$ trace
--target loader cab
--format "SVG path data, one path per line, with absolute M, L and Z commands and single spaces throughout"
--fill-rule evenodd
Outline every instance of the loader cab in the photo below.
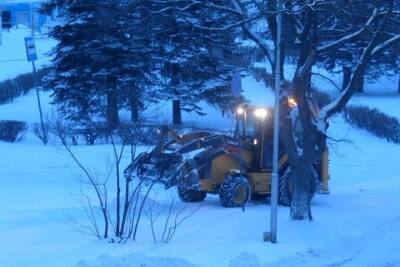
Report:
M 250 164 L 254 171 L 269 171 L 272 167 L 273 129 L 274 113 L 273 108 L 249 106 L 247 105 L 240 105 L 236 112 L 237 120 L 235 134 L 235 138 L 241 141 L 243 149 L 251 151 L 252 157 Z

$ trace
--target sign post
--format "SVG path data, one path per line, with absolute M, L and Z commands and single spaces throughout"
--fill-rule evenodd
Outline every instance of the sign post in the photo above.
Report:
M 35 61 L 37 60 L 37 56 L 35 42 L 33 38 L 31 37 L 25 37 L 25 42 L 27 57 L 28 62 L 32 62 L 33 74 L 33 86 L 35 87 L 37 98 L 38 106 L 40 117 L 42 133 L 41 134 L 42 140 L 45 145 L 47 144 L 47 140 L 45 130 L 43 118 L 41 103 L 39 94 L 39 90 L 37 86 L 36 79 L 36 70 Z
M 277 14 L 276 18 L 277 22 L 277 29 L 275 57 L 275 83 L 274 87 L 275 93 L 275 100 L 274 123 L 273 150 L 273 170 L 271 180 L 271 203 L 270 226 L 270 232 L 264 233 L 264 241 L 266 242 L 277 243 L 277 220 L 278 198 L 278 167 L 279 169 L 278 160 L 279 138 L 280 106 L 280 97 L 281 75 L 281 71 L 280 67 L 281 63 L 281 52 L 282 30 L 282 16 L 283 4 L 282 0 L 277 0 L 276 5 Z

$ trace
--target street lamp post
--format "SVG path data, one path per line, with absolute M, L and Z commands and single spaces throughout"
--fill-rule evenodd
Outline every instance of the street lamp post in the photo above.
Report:
M 281 51 L 282 29 L 282 15 L 283 5 L 282 0 L 277 0 L 276 5 L 277 17 L 276 15 L 277 25 L 276 43 L 275 52 L 275 82 L 274 86 L 275 94 L 274 126 L 273 147 L 273 168 L 271 180 L 271 201 L 270 228 L 270 232 L 264 233 L 264 241 L 266 242 L 277 243 L 277 222 L 278 200 L 278 172 L 279 164 L 278 166 L 279 134 L 280 108 L 280 97 L 281 75 Z

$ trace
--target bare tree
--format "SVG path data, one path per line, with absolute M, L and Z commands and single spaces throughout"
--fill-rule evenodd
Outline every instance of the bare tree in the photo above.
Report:
M 197 28 L 214 33 L 229 34 L 230 29 L 239 27 L 244 35 L 254 42 L 274 70 L 274 60 L 267 39 L 271 39 L 276 43 L 274 36 L 277 24 L 273 22 L 277 12 L 284 12 L 285 24 L 295 36 L 291 45 L 297 50 L 292 60 L 296 63 L 295 73 L 291 82 L 281 96 L 282 114 L 281 118 L 282 137 L 289 159 L 293 184 L 293 198 L 291 206 L 291 218 L 297 220 L 312 219 L 310 204 L 310 193 L 315 185 L 312 169 L 315 162 L 319 160 L 325 150 L 329 120 L 332 116 L 341 112 L 357 89 L 357 83 L 363 75 L 364 71 L 373 58 L 381 53 L 388 53 L 390 47 L 400 40 L 399 3 L 389 0 L 376 2 L 370 1 L 286 0 L 283 10 L 275 10 L 274 0 L 254 0 L 250 1 L 240 0 L 205 1 L 192 0 L 184 1 L 175 0 L 165 1 L 153 0 L 153 8 L 149 10 L 149 14 L 158 14 L 172 10 L 180 16 L 183 23 L 190 24 L 193 28 Z M 323 108 L 317 117 L 309 103 L 312 96 L 311 88 L 312 74 L 312 68 L 318 64 L 324 64 L 324 58 L 330 56 L 333 61 L 341 59 L 335 57 L 342 51 L 351 51 L 354 59 L 350 72 L 349 81 L 338 98 Z M 236 20 L 229 24 L 211 19 L 218 14 L 228 14 Z M 295 120 L 293 110 L 289 108 L 287 101 L 287 95 L 294 95 L 297 100 L 297 112 Z
M 95 192 L 96 198 L 96 204 L 100 207 L 103 223 L 102 232 L 97 222 L 98 220 L 93 211 L 93 206 L 90 200 L 86 195 L 82 195 L 84 199 L 86 199 L 88 211 L 86 210 L 87 215 L 91 223 L 92 233 L 97 237 L 101 239 L 104 238 L 104 239 L 108 238 L 109 234 L 109 220 L 107 190 L 105 182 L 99 182 L 88 170 L 81 162 L 69 146 L 67 142 L 67 131 L 65 127 L 62 123 L 62 119 L 58 119 L 56 127 L 56 132 L 62 144 L 66 150 L 73 160 L 83 172 L 89 184 Z

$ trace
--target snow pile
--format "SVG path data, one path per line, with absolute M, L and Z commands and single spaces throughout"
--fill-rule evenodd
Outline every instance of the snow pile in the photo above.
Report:
M 168 257 L 146 257 L 140 254 L 132 255 L 120 258 L 113 258 L 109 256 L 105 255 L 101 256 L 96 260 L 91 262 L 81 261 L 73 267 L 145 267 L 161 267 L 159 266 L 168 267 L 194 267 L 198 266 L 181 259 L 174 258 Z

